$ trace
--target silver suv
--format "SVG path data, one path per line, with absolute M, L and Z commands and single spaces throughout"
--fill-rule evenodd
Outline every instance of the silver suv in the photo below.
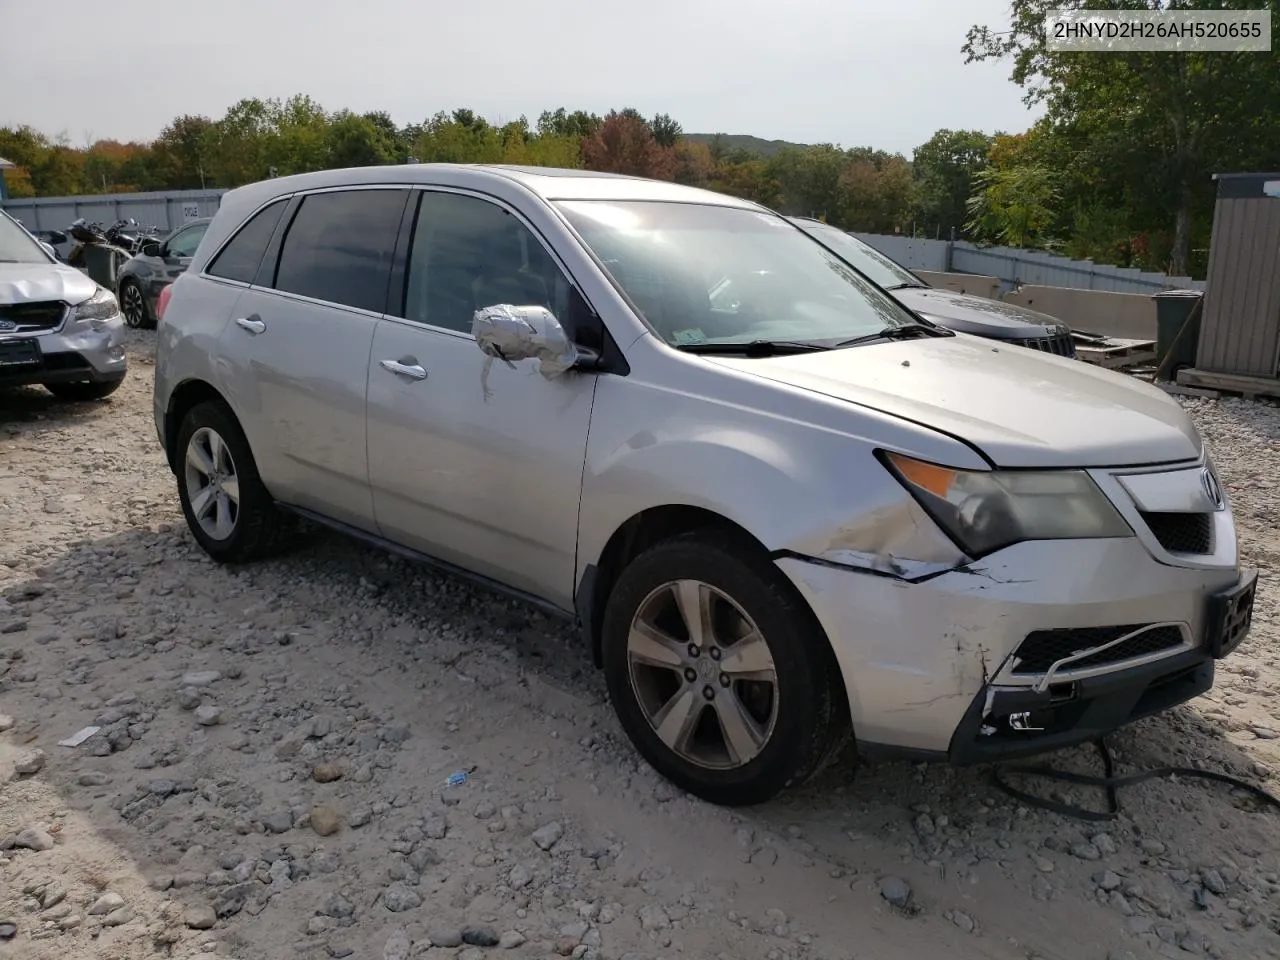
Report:
M 58 261 L 44 245 L 4 212 L 0 210 L 0 387 L 40 384 L 61 399 L 76 401 L 101 400 L 117 390 L 126 375 L 127 365 L 123 336 L 124 323 L 114 295 L 79 270 Z
M 194 539 L 217 561 L 249 562 L 281 547 L 294 514 L 434 563 L 576 621 L 603 671 L 621 724 L 645 759 L 680 787 L 718 804 L 753 804 L 811 776 L 854 735 L 861 749 L 962 764 L 1037 752 L 1088 739 L 1202 693 L 1248 628 L 1257 572 L 1239 570 L 1233 517 L 1200 438 L 1180 406 L 1151 385 L 1077 362 L 947 331 L 915 315 L 792 222 L 749 202 L 667 183 L 573 171 L 490 166 L 419 165 L 330 171 L 262 182 L 228 192 L 159 324 L 154 417 Z

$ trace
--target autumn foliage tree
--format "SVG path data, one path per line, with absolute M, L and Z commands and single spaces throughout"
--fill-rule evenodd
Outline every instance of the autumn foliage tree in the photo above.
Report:
M 581 152 L 584 165 L 591 170 L 662 179 L 673 179 L 677 168 L 677 160 L 674 147 L 660 145 L 649 125 L 638 115 L 610 112 L 593 135 L 582 138 Z

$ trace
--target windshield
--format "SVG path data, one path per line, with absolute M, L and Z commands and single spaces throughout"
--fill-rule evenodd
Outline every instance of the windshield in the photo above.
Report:
M 763 340 L 834 344 L 915 323 L 907 312 L 832 253 L 780 216 L 747 209 L 714 205 L 647 201 L 589 201 L 558 201 L 558 207 L 606 267 L 651 328 L 673 346 L 744 343 Z
M 6 214 L 0 214 L 0 263 L 32 263 L 47 264 L 50 258 L 36 240 Z
M 879 251 L 848 233 L 824 223 L 804 220 L 792 220 L 801 228 L 832 249 L 877 284 L 887 290 L 908 286 L 917 287 L 925 285 L 910 272 L 884 255 Z

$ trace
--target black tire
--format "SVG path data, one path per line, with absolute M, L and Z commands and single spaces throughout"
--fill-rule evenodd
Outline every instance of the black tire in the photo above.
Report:
M 124 278 L 119 285 L 119 296 L 120 306 L 127 326 L 136 329 L 155 329 L 156 322 L 141 286 L 132 278 Z
M 220 563 L 245 563 L 275 555 L 286 547 L 294 526 L 289 517 L 278 510 L 260 477 L 248 442 L 233 414 L 220 402 L 206 402 L 193 407 L 186 415 L 178 432 L 175 459 L 179 498 L 183 512 L 194 538 L 211 558 Z M 194 513 L 188 488 L 187 453 L 192 437 L 199 431 L 208 429 L 216 433 L 229 451 L 239 484 L 239 504 L 232 531 L 225 539 L 218 539 L 206 532 Z
M 822 769 L 848 743 L 851 732 L 847 699 L 837 664 L 824 633 L 807 604 L 755 544 L 729 532 L 702 529 L 653 546 L 631 562 L 620 575 L 607 602 L 602 629 L 603 664 L 611 700 L 623 728 L 647 762 L 678 787 L 709 802 L 727 807 L 765 803 L 784 789 L 804 782 Z M 777 713 L 772 732 L 758 755 L 743 765 L 726 769 L 709 769 L 684 758 L 660 739 L 644 711 L 632 682 L 627 649 L 632 620 L 644 601 L 666 582 L 684 579 L 700 580 L 731 598 L 754 622 L 767 643 L 777 676 Z
M 88 402 L 102 400 L 114 393 L 123 383 L 123 378 L 107 381 L 88 381 L 51 383 L 45 384 L 47 390 L 60 400 L 72 402 Z

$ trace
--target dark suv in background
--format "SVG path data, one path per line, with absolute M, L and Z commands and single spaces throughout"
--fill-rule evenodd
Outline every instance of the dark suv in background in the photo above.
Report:
M 1052 316 L 1020 306 L 984 297 L 931 287 L 909 270 L 847 232 L 813 218 L 789 217 L 791 221 L 847 261 L 909 309 L 935 323 L 956 331 L 1067 357 L 1077 356 L 1070 327 Z

